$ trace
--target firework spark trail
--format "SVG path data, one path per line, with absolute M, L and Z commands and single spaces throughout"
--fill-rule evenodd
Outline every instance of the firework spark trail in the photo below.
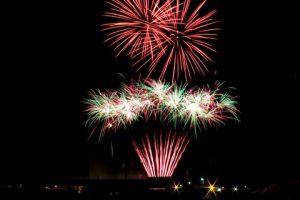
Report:
M 188 13 L 190 6 L 191 0 L 186 0 L 181 10 L 182 5 L 177 0 L 176 6 L 179 13 L 179 18 L 174 21 L 175 22 L 169 30 L 172 30 L 168 33 L 169 37 L 161 46 L 163 46 L 163 52 L 159 49 L 152 50 L 157 57 L 154 59 L 142 60 L 143 64 L 139 69 L 143 68 L 148 63 L 150 64 L 147 78 L 151 75 L 154 70 L 160 63 L 164 64 L 159 78 L 162 79 L 165 75 L 169 67 L 172 71 L 172 81 L 179 78 L 180 72 L 184 73 L 184 78 L 188 81 L 190 81 L 193 74 L 199 73 L 204 75 L 208 70 L 205 63 L 208 62 L 213 62 L 212 60 L 205 51 L 209 51 L 216 52 L 210 43 L 213 40 L 217 40 L 217 36 L 216 32 L 220 29 L 214 27 L 217 22 L 212 19 L 216 11 L 214 10 L 203 16 L 199 16 L 198 13 L 207 0 L 205 0 L 196 8 L 192 14 L 188 17 Z
M 238 110 L 236 106 L 237 102 L 230 94 L 221 92 L 221 83 L 215 84 L 215 88 L 204 87 L 187 90 L 186 85 L 179 86 L 175 83 L 171 84 L 164 83 L 160 81 L 149 80 L 144 83 L 138 82 L 128 85 L 123 84 L 120 90 L 109 90 L 105 92 L 101 92 L 98 90 L 91 92 L 91 98 L 85 101 L 87 115 L 88 113 L 87 125 L 91 126 L 99 123 L 103 124 L 101 131 L 100 137 L 103 137 L 106 131 L 111 130 L 115 131 L 122 127 L 126 127 L 137 121 L 141 118 L 148 119 L 152 116 L 156 117 L 159 116 L 160 120 L 172 124 L 177 127 L 178 122 L 189 129 L 200 130 L 203 128 L 206 129 L 208 125 L 215 125 L 222 124 L 227 120 L 233 119 L 238 120 L 237 116 Z
M 117 52 L 117 56 L 129 48 L 128 55 L 132 56 L 140 52 L 143 58 L 145 56 L 146 52 L 150 54 L 153 59 L 153 54 L 152 50 L 154 46 L 158 48 L 161 46 L 162 41 L 168 39 L 163 30 L 168 28 L 166 24 L 168 24 L 170 20 L 174 19 L 173 15 L 174 15 L 172 4 L 173 0 L 166 0 L 163 4 L 158 1 L 140 0 L 136 0 L 133 2 L 130 0 L 114 0 L 106 2 L 111 6 L 111 11 L 107 12 L 103 15 L 113 21 L 103 24 L 103 31 L 108 32 L 106 42 L 110 42 Z
M 193 74 L 205 74 L 208 70 L 206 63 L 213 61 L 207 52 L 216 52 L 212 46 L 212 41 L 217 40 L 217 32 L 220 29 L 215 26 L 218 22 L 213 19 L 216 12 L 214 9 L 206 14 L 199 14 L 207 0 L 203 0 L 193 11 L 191 8 L 191 0 L 175 0 L 167 0 L 161 3 L 161 1 L 135 0 L 133 3 L 129 0 L 114 0 L 107 2 L 111 7 L 110 11 L 106 12 L 104 16 L 112 21 L 103 24 L 103 31 L 107 32 L 107 38 L 105 41 L 114 46 L 118 56 L 123 52 L 127 51 L 130 58 L 134 60 L 133 66 L 137 66 L 137 72 L 144 68 L 148 68 L 146 78 L 149 78 L 154 71 L 160 70 L 160 79 L 164 78 L 169 69 L 172 73 L 172 81 L 179 78 L 180 74 L 183 73 L 184 77 L 187 81 L 191 80 Z
M 177 132 L 172 133 L 169 131 L 164 137 L 162 132 L 157 136 L 154 134 L 152 141 L 146 133 L 145 138 L 141 139 L 141 145 L 136 141 L 132 141 L 134 148 L 149 178 L 150 177 L 171 177 L 177 166 L 182 156 L 182 155 L 190 141 L 191 137 L 186 133 L 182 135 L 175 133 Z

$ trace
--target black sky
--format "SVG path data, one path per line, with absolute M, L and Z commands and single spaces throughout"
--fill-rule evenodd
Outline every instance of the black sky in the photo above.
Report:
M 110 88 L 117 88 L 124 79 L 118 73 L 122 74 L 128 80 L 139 77 L 130 66 L 130 61 L 125 57 L 116 58 L 112 48 L 102 42 L 103 38 L 98 25 L 102 23 L 103 2 L 99 0 L 91 3 L 86 2 L 75 8 L 70 6 L 67 11 L 59 9 L 58 13 L 52 12 L 32 18 L 36 20 L 22 37 L 26 44 L 16 45 L 12 64 L 8 65 L 2 84 L 4 102 L 2 106 L 4 111 L 1 129 L 1 176 L 8 177 L 55 176 L 88 176 L 89 155 L 96 145 L 86 141 L 89 131 L 83 126 L 82 99 L 88 97 L 88 90 L 95 88 L 103 89 Z M 236 95 L 239 95 L 240 123 L 230 122 L 226 125 L 201 134 L 188 150 L 188 155 L 179 167 L 179 171 L 187 169 L 196 174 L 198 169 L 202 172 L 213 168 L 223 176 L 252 181 L 269 181 L 299 175 L 299 167 L 298 121 L 299 105 L 298 95 L 299 75 L 297 69 L 299 65 L 298 50 L 299 46 L 295 7 L 288 3 L 280 4 L 273 2 L 269 3 L 258 1 L 222 1 L 210 0 L 209 6 L 218 10 L 217 19 L 221 21 L 220 39 L 217 43 L 218 54 L 214 56 L 216 65 L 206 77 L 199 76 L 192 82 L 196 84 L 211 83 L 216 79 L 226 81 L 226 85 L 236 87 Z M 105 151 L 102 155 L 108 157 Z

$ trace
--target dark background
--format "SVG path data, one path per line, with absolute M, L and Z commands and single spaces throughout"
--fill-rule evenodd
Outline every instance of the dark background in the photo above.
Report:
M 119 141 L 129 141 L 125 131 L 113 136 L 115 156 L 111 159 L 109 138 L 101 144 L 96 141 L 86 141 L 90 130 L 83 126 L 84 117 L 82 100 L 88 97 L 88 90 L 95 88 L 103 89 L 119 87 L 121 82 L 130 80 L 138 77 L 127 58 L 122 56 L 116 59 L 112 47 L 102 43 L 103 37 L 98 25 L 103 21 L 102 16 L 104 4 L 101 0 L 89 3 L 85 2 L 75 7 L 70 5 L 63 9 L 58 5 L 41 5 L 37 14 L 20 20 L 26 24 L 14 36 L 17 42 L 13 44 L 10 62 L 3 65 L 2 82 L 2 100 L 1 141 L 1 167 L 0 176 L 7 179 L 39 177 L 88 176 L 90 155 L 98 151 L 107 161 L 108 165 L 119 165 L 132 159 L 137 161 L 135 154 L 130 150 L 131 145 Z M 298 124 L 299 102 L 298 97 L 299 76 L 298 72 L 299 60 L 298 51 L 299 45 L 297 28 L 296 7 L 287 2 L 282 3 L 254 1 L 220 1 L 212 0 L 207 3 L 207 10 L 215 8 L 219 11 L 215 18 L 221 22 L 220 40 L 216 43 L 217 54 L 213 56 L 215 62 L 207 76 L 196 76 L 191 85 L 211 84 L 216 80 L 226 81 L 227 86 L 232 86 L 236 88 L 235 92 L 238 96 L 241 123 L 229 122 L 224 126 L 213 128 L 200 134 L 197 140 L 193 141 L 183 158 L 176 172 L 178 176 L 185 176 L 187 170 L 194 176 L 206 173 L 222 177 L 252 183 L 264 183 L 299 176 L 299 159 Z M 118 73 L 122 74 L 126 79 L 122 78 Z

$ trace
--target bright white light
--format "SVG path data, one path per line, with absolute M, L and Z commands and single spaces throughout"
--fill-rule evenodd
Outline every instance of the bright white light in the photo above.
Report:
M 191 185 L 191 181 L 188 181 L 188 185 Z
M 219 186 L 217 189 L 217 192 L 221 192 L 221 188 Z
M 238 191 L 238 188 L 236 187 L 233 188 L 234 191 Z

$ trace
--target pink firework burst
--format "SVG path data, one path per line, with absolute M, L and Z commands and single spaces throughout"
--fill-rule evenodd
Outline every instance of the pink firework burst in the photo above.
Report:
M 135 60 L 132 66 L 136 66 L 138 71 L 144 68 L 148 68 L 146 77 L 149 78 L 157 70 L 160 74 L 160 80 L 166 76 L 167 71 L 171 71 L 172 81 L 179 78 L 181 73 L 188 82 L 194 74 L 200 74 L 204 75 L 208 70 L 207 63 L 213 61 L 207 52 L 216 52 L 212 46 L 211 42 L 217 39 L 217 31 L 220 29 L 215 27 L 216 21 L 212 18 L 216 12 L 215 10 L 203 15 L 200 12 L 207 0 L 203 0 L 194 10 L 191 9 L 192 5 L 191 0 L 167 0 L 162 3 L 158 0 L 157 1 L 145 0 L 136 0 L 132 1 L 126 0 L 114 0 L 107 3 L 111 6 L 111 10 L 104 15 L 112 21 L 103 24 L 103 30 L 107 32 L 107 38 L 104 42 L 108 42 L 113 46 L 117 52 L 117 56 L 121 53 L 126 51 L 130 58 Z
M 133 145 L 135 150 L 138 155 L 141 162 L 149 178 L 150 177 L 171 177 L 179 162 L 186 148 L 190 141 L 191 137 L 187 134 L 181 134 L 173 133 L 172 134 L 170 130 L 167 135 L 163 135 L 162 131 L 159 135 L 154 135 L 153 139 L 149 138 L 148 134 L 146 134 L 144 139 L 142 139 L 140 144 L 133 140 Z
M 174 18 L 172 10 L 175 10 L 171 6 L 172 0 L 166 0 L 163 4 L 159 1 L 143 0 L 114 0 L 106 2 L 112 7 L 110 11 L 106 12 L 104 16 L 110 19 L 110 22 L 103 24 L 103 31 L 109 32 L 105 41 L 111 44 L 117 52 L 117 57 L 122 52 L 128 49 L 127 53 L 130 57 L 134 57 L 136 55 L 146 56 L 148 53 L 153 59 L 153 48 L 162 48 L 163 41 L 168 40 L 164 33 L 164 29 L 168 29 L 167 24 Z
M 199 12 L 206 2 L 206 0 L 202 1 L 202 3 L 198 5 L 194 11 L 191 11 L 191 0 L 186 0 L 182 4 L 177 0 L 176 3 L 176 11 L 173 16 L 177 16 L 174 20 L 170 20 L 169 26 L 166 33 L 167 39 L 162 41 L 160 45 L 153 47 L 150 53 L 155 55 L 154 58 L 142 59 L 138 60 L 135 65 L 142 63 L 138 69 L 139 70 L 149 65 L 147 79 L 152 74 L 154 70 L 161 66 L 160 79 L 164 78 L 168 70 L 172 71 L 172 80 L 179 80 L 180 74 L 184 74 L 185 81 L 189 81 L 192 79 L 192 75 L 197 74 L 205 75 L 208 70 L 206 64 L 213 61 L 207 52 L 216 52 L 211 43 L 212 41 L 217 40 L 217 31 L 220 29 L 215 26 L 218 22 L 213 19 L 216 9 L 204 15 L 200 15 Z M 149 50 L 148 54 L 150 54 Z

